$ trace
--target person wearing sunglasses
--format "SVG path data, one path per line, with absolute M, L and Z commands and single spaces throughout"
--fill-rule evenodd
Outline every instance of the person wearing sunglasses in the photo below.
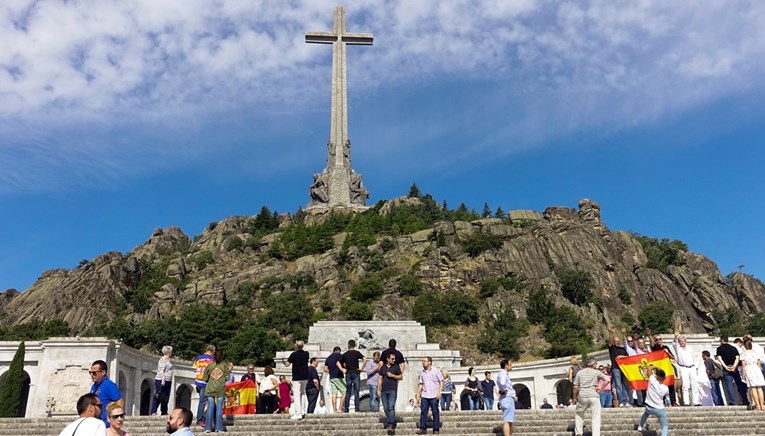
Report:
M 59 436 L 106 436 L 106 428 L 104 423 L 100 418 L 103 406 L 97 395 L 90 393 L 81 396 L 77 402 L 77 411 L 79 415 L 78 419 L 71 423 L 59 433 Z
M 111 426 L 106 431 L 107 436 L 130 436 L 124 429 L 125 413 L 121 405 L 116 402 L 112 402 L 106 407 L 107 413 L 107 418 Z
M 90 393 L 96 394 L 102 404 L 108 404 L 112 402 L 117 402 L 120 406 L 124 407 L 124 401 L 116 384 L 107 377 L 107 365 L 105 361 L 101 360 L 97 360 L 92 363 L 89 374 L 93 383 L 91 387 Z M 108 429 L 110 424 L 107 418 L 105 407 L 101 411 L 100 417 Z

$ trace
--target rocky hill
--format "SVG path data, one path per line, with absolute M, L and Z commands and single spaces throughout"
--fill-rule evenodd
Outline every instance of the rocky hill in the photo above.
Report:
M 672 326 L 690 332 L 710 332 L 720 326 L 722 315 L 744 321 L 765 311 L 765 285 L 751 275 L 734 273 L 725 278 L 714 263 L 700 254 L 688 252 L 683 243 L 657 240 L 607 228 L 601 221 L 600 206 L 591 200 L 580 200 L 578 209 L 551 206 L 542 213 L 518 210 L 500 218 L 477 219 L 469 213 L 447 213 L 430 199 L 404 197 L 381 203 L 354 218 L 340 214 L 305 214 L 273 216 L 266 209 L 254 217 L 231 217 L 213 224 L 192 240 L 176 227 L 155 230 L 149 239 L 129 253 L 110 252 L 81 263 L 77 268 L 46 271 L 31 288 L 19 294 L 12 290 L 0 294 L 0 306 L 7 326 L 63 318 L 73 334 L 119 317 L 135 325 L 154 320 L 177 317 L 184 306 L 197 303 L 219 306 L 236 306 L 255 315 L 269 309 L 269 297 L 293 290 L 313 304 L 316 319 L 404 319 L 423 318 L 423 296 L 453 308 L 454 319 L 431 320 L 430 334 L 444 345 L 464 350 L 468 362 L 485 360 L 490 356 L 474 345 L 485 331 L 496 327 L 503 310 L 510 310 L 513 321 L 531 319 L 530 329 L 519 329 L 518 339 L 521 354 L 543 354 L 553 326 L 538 322 L 539 312 L 529 313 L 541 290 L 546 290 L 546 304 L 568 310 L 550 313 L 575 314 L 587 327 L 586 338 L 593 346 L 602 340 L 610 326 L 650 325 L 650 314 L 640 318 L 647 308 L 668 307 Z M 454 299 L 453 295 L 466 295 L 467 300 Z M 462 316 L 475 310 L 475 318 Z M 447 294 L 453 299 L 434 300 Z

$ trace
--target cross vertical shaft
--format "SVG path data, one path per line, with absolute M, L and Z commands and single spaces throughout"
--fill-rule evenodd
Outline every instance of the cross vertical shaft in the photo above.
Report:
M 351 169 L 350 150 L 350 140 L 348 134 L 348 123 L 346 69 L 346 45 L 372 45 L 373 35 L 364 33 L 346 33 L 344 8 L 339 6 L 334 9 L 333 32 L 306 32 L 306 43 L 333 44 L 330 134 L 328 145 L 327 168 L 321 173 L 314 176 L 314 183 L 311 188 L 312 203 L 308 207 L 342 206 L 349 207 L 354 204 L 363 206 L 368 194 L 361 181 L 361 176 Z

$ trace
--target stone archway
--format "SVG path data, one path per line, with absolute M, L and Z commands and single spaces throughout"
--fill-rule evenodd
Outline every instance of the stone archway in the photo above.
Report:
M 22 380 L 22 388 L 20 400 L 19 417 L 25 417 L 29 395 L 31 380 L 30 375 L 25 371 L 23 371 Z M 6 377 L 7 371 L 0 376 L 0 392 L 2 391 L 2 387 Z
M 140 402 L 139 415 L 145 416 L 150 414 L 151 403 L 153 394 L 153 383 L 146 379 L 144 379 L 141 384 Z
M 191 410 L 191 405 L 192 389 L 188 385 L 182 384 L 176 389 L 175 400 L 175 407 L 184 407 Z
M 531 409 L 531 395 L 530 391 L 528 387 L 522 384 L 514 384 L 513 387 L 515 391 L 519 402 L 524 405 L 524 409 Z
M 569 401 L 573 398 L 573 385 L 570 381 L 566 379 L 562 379 L 557 382 L 555 386 L 556 388 L 556 405 L 561 405 L 561 404 L 565 406 L 569 405 Z

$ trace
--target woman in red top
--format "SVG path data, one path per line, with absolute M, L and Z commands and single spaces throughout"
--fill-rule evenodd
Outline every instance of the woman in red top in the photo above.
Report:
M 291 382 L 283 375 L 278 378 L 280 382 L 278 388 L 278 410 L 273 413 L 278 413 L 289 414 L 290 406 L 292 402 L 291 395 Z

